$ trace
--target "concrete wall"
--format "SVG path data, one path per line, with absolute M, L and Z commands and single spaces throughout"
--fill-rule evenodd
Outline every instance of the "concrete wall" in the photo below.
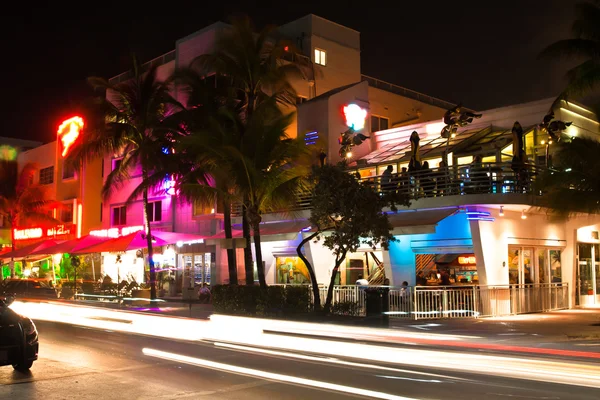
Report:
M 446 110 L 442 108 L 434 106 L 406 97 L 401 96 L 394 93 L 370 86 L 369 89 L 369 101 L 371 114 L 388 118 L 390 122 L 390 128 L 400 126 L 426 121 L 441 119 Z

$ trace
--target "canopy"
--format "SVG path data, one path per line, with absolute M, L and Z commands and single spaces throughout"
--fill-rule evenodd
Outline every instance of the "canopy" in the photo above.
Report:
M 157 238 L 169 242 L 166 244 L 175 244 L 179 242 L 183 242 L 183 244 L 198 243 L 202 242 L 205 237 L 200 235 L 183 233 L 163 231 L 152 231 L 152 235 Z
M 108 240 L 108 239 L 101 237 L 90 235 L 88 235 L 81 238 L 71 240 L 56 244 L 56 245 L 49 247 L 38 249 L 32 252 L 31 255 L 47 255 L 51 254 L 74 253 L 80 252 L 80 253 L 88 253 L 84 250 L 87 248 L 104 242 Z
M 33 255 L 34 252 L 54 246 L 63 242 L 52 239 L 51 239 L 35 243 L 24 247 L 20 249 L 6 253 L 0 256 L 4 260 L 17 259 L 21 259 Z
M 102 252 L 121 252 L 142 249 L 147 247 L 147 239 L 145 231 L 139 231 L 118 238 L 110 239 L 94 245 L 73 252 L 73 254 L 97 253 Z M 169 241 L 161 239 L 153 232 L 152 234 L 153 240 L 152 239 L 153 246 L 161 246 L 171 244 Z

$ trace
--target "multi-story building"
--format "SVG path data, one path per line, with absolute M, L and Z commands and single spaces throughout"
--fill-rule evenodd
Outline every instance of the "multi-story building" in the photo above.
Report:
M 425 280 L 447 284 L 476 284 L 483 288 L 519 287 L 529 285 L 536 290 L 548 291 L 547 301 L 561 301 L 563 306 L 578 304 L 600 304 L 599 219 L 594 216 L 557 220 L 538 207 L 536 192 L 531 185 L 536 168 L 547 166 L 553 145 L 537 127 L 553 106 L 552 99 L 482 111 L 483 115 L 448 139 L 441 138 L 442 116 L 452 104 L 362 75 L 360 69 L 360 33 L 310 14 L 279 28 L 280 33 L 291 39 L 314 66 L 314 74 L 291 81 L 299 96 L 297 119 L 290 128 L 290 136 L 303 136 L 308 146 L 322 146 L 330 163 L 340 160 L 338 138 L 350 125 L 370 138 L 347 154 L 353 174 L 359 172 L 363 180 L 379 190 L 387 190 L 379 178 L 389 166 L 396 177 L 393 190 L 403 190 L 412 197 L 411 206 L 389 214 L 396 240 L 388 250 L 368 248 L 348 255 L 336 278 L 337 285 L 353 285 L 360 274 L 379 279 L 383 275 L 395 286 L 405 281 L 412 285 Z M 206 238 L 203 242 L 165 248 L 155 257 L 162 269 L 173 271 L 181 286 L 190 275 L 210 275 L 213 283 L 227 282 L 226 242 L 222 230 L 222 215 L 217 204 L 210 206 L 189 204 L 175 196 L 169 181 L 165 180 L 164 188 L 151 195 L 149 213 L 153 229 L 200 234 Z M 63 184 L 64 172 L 56 143 L 40 147 L 40 155 L 24 153 L 23 157 L 44 160 L 43 151 L 53 156 L 42 167 L 56 166 L 50 175 L 63 186 L 55 188 L 55 195 L 63 201 L 82 205 L 82 232 L 113 236 L 143 227 L 144 221 L 141 201 L 125 206 L 126 200 L 141 178 L 138 174 L 108 199 L 100 200 L 99 189 L 108 173 L 120 162 L 120 154 L 110 154 L 84 171 L 83 190 Z M 261 232 L 267 282 L 271 284 L 308 283 L 306 269 L 295 253 L 297 245 L 309 229 L 310 201 L 299 202 L 290 219 L 289 213 L 273 213 L 263 216 Z M 217 23 L 177 41 L 174 50 L 150 62 L 159 66 L 159 76 L 165 80 L 177 67 L 185 66 L 197 56 L 214 50 L 215 36 L 228 25 Z M 557 119 L 574 122 L 566 132 L 573 136 L 597 136 L 598 122 L 592 112 L 579 105 L 565 103 L 553 108 Z M 304 254 L 314 267 L 320 284 L 329 284 L 334 256 L 319 242 L 310 242 L 304 246 Z M 513 168 L 513 125 L 517 120 L 522 127 L 524 145 L 531 168 L 524 172 Z M 425 173 L 402 173 L 412 156 L 411 137 L 413 145 L 418 138 L 420 158 L 431 168 Z M 514 306 L 541 293 L 518 292 L 516 297 L 499 293 L 486 304 Z M 116 255 L 106 254 L 103 260 L 103 273 L 113 274 L 127 262 L 128 254 L 119 256 L 119 268 Z M 242 250 L 238 248 L 238 277 L 244 279 Z M 240 220 L 239 215 L 234 220 L 234 237 L 241 237 Z M 130 268 L 144 268 L 131 253 Z M 128 73 L 112 78 L 113 83 L 128 80 Z M 445 157 L 449 168 L 438 168 Z

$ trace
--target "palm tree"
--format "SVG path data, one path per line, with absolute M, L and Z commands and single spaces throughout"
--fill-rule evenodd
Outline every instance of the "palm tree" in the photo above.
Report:
M 169 124 L 169 116 L 183 108 L 170 94 L 169 86 L 157 78 L 157 70 L 154 66 L 144 73 L 134 57 L 133 64 L 133 76 L 130 80 L 117 84 L 113 84 L 103 78 L 95 77 L 87 78 L 93 89 L 105 91 L 107 95 L 96 98 L 94 111 L 100 112 L 100 120 L 96 119 L 92 116 L 85 135 L 85 140 L 78 143 L 73 149 L 70 159 L 76 163 L 101 157 L 107 154 L 122 154 L 122 160 L 118 165 L 107 177 L 102 190 L 103 197 L 108 198 L 126 182 L 130 179 L 132 170 L 141 169 L 142 182 L 132 192 L 126 202 L 127 206 L 142 197 L 147 243 L 151 290 L 151 300 L 156 299 L 156 275 L 154 267 L 151 228 L 148 212 L 149 191 L 165 179 L 165 164 L 173 161 L 174 157 L 165 150 L 172 148 L 173 136 L 173 126 Z
M 240 138 L 244 138 L 247 122 L 251 120 L 255 111 L 264 100 L 275 99 L 281 106 L 294 106 L 296 98 L 296 94 L 289 81 L 291 75 L 300 75 L 301 71 L 298 64 L 282 62 L 282 57 L 293 48 L 283 41 L 275 39 L 275 27 L 267 27 L 257 34 L 249 20 L 246 18 L 233 21 L 232 27 L 218 35 L 216 43 L 216 51 L 211 54 L 202 55 L 196 58 L 193 63 L 197 65 L 204 75 L 213 73 L 228 80 L 239 102 L 239 110 L 243 124 Z M 246 275 L 246 284 L 254 285 L 251 247 L 247 245 L 244 250 L 244 255 Z M 242 210 L 242 224 L 244 239 L 250 244 L 250 229 L 247 216 L 250 199 L 245 195 Z
M 575 58 L 582 59 L 581 63 L 569 70 L 566 75 L 568 82 L 566 87 L 557 100 L 567 99 L 569 97 L 590 94 L 600 82 L 600 1 L 584 1 L 575 5 L 576 13 L 576 18 L 572 26 L 573 38 L 560 40 L 552 44 L 542 51 L 539 57 L 548 58 L 562 57 L 570 59 Z
M 48 223 L 55 224 L 59 222 L 54 218 L 49 216 L 49 212 L 58 206 L 57 202 L 46 198 L 46 192 L 43 186 L 32 184 L 35 173 L 38 169 L 36 163 L 28 163 L 22 169 L 18 176 L 7 173 L 2 173 L 3 177 L 5 195 L 0 196 L 0 214 L 8 223 L 11 229 L 11 242 L 13 251 L 16 250 L 14 232 L 14 228 L 25 223 Z M 11 277 L 14 277 L 14 265 L 11 261 Z
M 237 200 L 235 182 L 231 168 L 231 164 L 223 149 L 238 142 L 239 122 L 238 102 L 234 97 L 228 85 L 217 85 L 199 69 L 197 63 L 176 70 L 170 79 L 174 84 L 181 101 L 185 103 L 187 109 L 183 112 L 187 135 L 177 138 L 176 151 L 180 156 L 176 168 L 180 177 L 179 193 L 189 201 L 212 207 L 218 201 L 223 208 L 225 238 L 229 240 L 233 239 L 231 220 L 231 206 L 233 201 Z M 230 246 L 227 250 L 229 281 L 233 285 L 238 284 L 236 252 L 235 248 Z
M 266 286 L 261 246 L 260 223 L 262 219 L 261 215 L 266 212 L 285 210 L 296 203 L 298 195 L 304 186 L 305 178 L 309 172 L 309 153 L 303 141 L 288 138 L 285 132 L 293 117 L 292 113 L 285 115 L 277 106 L 274 101 L 263 101 L 255 111 L 254 115 L 247 123 L 245 134 L 241 149 L 236 149 L 230 157 L 238 164 L 238 184 L 245 197 L 248 222 L 253 231 L 255 253 L 259 282 L 262 288 Z
M 577 213 L 588 213 L 593 214 L 600 213 L 600 160 L 598 156 L 600 152 L 600 142 L 593 139 L 578 137 L 569 142 L 558 142 L 559 147 L 553 158 L 554 169 L 546 171 L 537 181 L 538 189 L 544 193 L 540 205 L 550 209 L 557 214 L 565 216 Z

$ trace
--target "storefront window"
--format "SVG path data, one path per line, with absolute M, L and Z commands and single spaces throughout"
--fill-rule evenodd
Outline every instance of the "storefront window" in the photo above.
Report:
M 582 243 L 578 243 L 579 269 L 579 281 L 578 283 L 579 287 L 579 291 L 581 295 L 593 295 L 594 293 L 593 277 L 592 262 L 592 244 Z
M 520 278 L 519 269 L 519 249 L 509 249 L 508 253 L 509 275 L 509 284 L 521 284 Z
M 547 271 L 548 269 L 546 253 L 547 253 L 547 250 L 543 249 L 539 249 L 537 250 L 538 254 L 538 269 L 539 283 L 549 283 L 549 279 Z
M 279 284 L 306 284 L 310 283 L 310 276 L 307 268 L 303 261 L 298 257 L 276 257 L 276 282 Z

